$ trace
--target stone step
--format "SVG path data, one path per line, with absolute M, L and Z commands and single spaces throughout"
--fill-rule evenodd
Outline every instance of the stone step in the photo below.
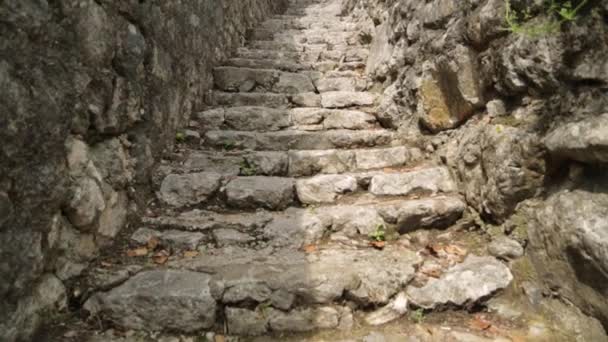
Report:
M 311 78 L 308 74 L 284 72 L 278 70 L 266 69 L 257 69 L 233 67 L 217 67 L 213 69 L 214 83 L 217 88 L 224 91 L 241 92 L 261 92 L 290 93 L 313 92 L 316 90 Z
M 309 64 L 305 64 L 297 62 L 293 62 L 280 60 L 268 59 L 259 59 L 237 58 L 232 58 L 226 61 L 226 66 L 237 67 L 241 68 L 262 69 L 274 69 L 283 71 L 294 72 L 309 70 L 313 70 L 313 66 Z
M 255 175 L 300 177 L 318 174 L 330 174 L 379 170 L 386 168 L 397 168 L 416 163 L 422 158 L 419 149 L 403 146 L 385 148 L 342 150 L 319 150 L 246 152 L 240 151 L 191 151 L 182 163 L 162 168 L 158 176 L 159 182 L 171 173 L 215 172 L 227 176 L 251 176 Z
M 298 130 L 315 131 L 323 130 L 344 129 L 358 130 L 380 128 L 374 115 L 362 111 L 319 108 L 306 108 L 284 109 L 244 106 L 246 107 L 237 107 L 217 108 L 198 113 L 196 117 L 201 127 L 205 130 L 229 129 L 243 131 L 277 131 L 289 128 L 294 128 Z
M 305 150 L 348 149 L 368 147 L 394 146 L 400 144 L 400 136 L 395 132 L 383 129 L 367 130 L 351 130 L 337 129 L 335 130 L 314 132 L 298 130 L 287 130 L 275 132 L 259 132 L 223 130 L 206 132 L 204 136 L 204 146 L 227 150 L 267 150 L 272 151 Z
M 403 199 L 379 200 L 372 204 L 364 205 L 326 205 L 309 208 L 289 208 L 283 211 L 273 211 L 259 210 L 254 212 L 222 213 L 196 209 L 173 216 L 145 217 L 141 221 L 146 229 L 155 231 L 156 236 L 165 236 L 160 240 L 170 240 L 176 231 L 196 233 L 189 241 L 206 241 L 218 246 L 247 246 L 260 249 L 271 247 L 291 246 L 297 249 L 308 244 L 317 243 L 326 236 L 343 236 L 354 239 L 359 238 L 367 239 L 369 234 L 375 231 L 380 225 L 401 233 L 408 233 L 419 229 L 444 228 L 458 221 L 467 205 L 456 195 L 442 195 L 420 199 Z M 202 232 L 205 238 L 199 237 Z
M 315 44 L 301 43 L 296 41 L 282 40 L 274 40 L 270 41 L 258 40 L 249 41 L 247 45 L 248 49 L 253 49 L 273 51 L 284 51 L 297 53 L 301 54 L 310 51 L 322 51 L 328 49 L 328 44 L 323 43 L 321 44 Z
M 258 106 L 274 108 L 288 108 L 291 104 L 290 100 L 286 94 L 268 93 L 236 93 L 216 91 L 211 91 L 206 98 L 206 103 L 211 106 Z
M 205 256 L 168 262 L 170 269 L 149 269 L 143 270 L 107 292 L 99 292 L 90 297 L 84 306 L 87 311 L 128 329 L 138 329 L 160 331 L 192 332 L 213 328 L 216 324 L 227 325 L 230 334 L 248 335 L 265 335 L 269 333 L 302 332 L 320 329 L 333 329 L 345 324 L 352 325 L 353 318 L 351 309 L 333 304 L 347 299 L 361 306 L 385 304 L 414 278 L 416 268 L 422 261 L 413 251 L 396 247 L 388 247 L 381 251 L 333 246 L 308 253 L 291 250 L 283 250 L 275 252 L 245 250 L 239 251 L 218 249 Z M 388 268 L 378 268 L 379 264 L 392 266 Z
M 340 91 L 329 91 L 321 94 L 321 103 L 324 108 L 336 108 L 359 107 L 368 107 L 374 105 L 377 98 L 377 94 L 366 92 Z
M 267 20 L 260 24 L 258 28 L 266 29 L 278 32 L 291 29 L 296 30 L 303 30 L 307 29 L 322 30 L 322 29 L 334 31 L 353 31 L 357 30 L 357 24 L 343 21 L 340 21 L 339 18 L 320 20 L 322 19 L 309 18 L 305 19 L 294 17 L 277 16 Z
M 368 85 L 368 79 L 361 77 L 349 77 L 323 77 L 318 79 L 313 82 L 318 92 L 322 93 L 327 92 L 337 91 L 350 92 L 361 92 L 366 90 Z
M 321 44 L 330 43 L 336 45 L 346 44 L 358 36 L 359 32 L 358 31 L 330 30 L 287 30 L 277 31 L 261 28 L 250 30 L 249 35 L 249 40 L 268 41 L 281 41 L 314 44 Z
M 431 168 L 424 168 L 408 172 L 401 173 L 379 174 L 371 178 L 369 191 L 376 196 L 398 196 L 421 195 L 433 195 L 441 192 L 446 193 L 458 191 L 455 183 L 452 179 L 448 169 L 444 167 L 435 167 Z

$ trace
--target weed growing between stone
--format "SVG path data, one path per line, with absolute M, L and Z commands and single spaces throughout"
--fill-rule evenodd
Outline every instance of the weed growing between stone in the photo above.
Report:
M 532 13 L 532 7 L 528 5 L 522 10 L 518 10 L 514 9 L 510 0 L 506 0 L 505 13 L 506 30 L 517 34 L 532 37 L 537 37 L 546 35 L 557 32 L 562 24 L 575 21 L 579 18 L 581 10 L 588 4 L 589 0 L 581 0 L 577 2 L 552 0 L 546 2 L 543 6 L 544 18 L 535 24 L 530 21 L 535 17 Z

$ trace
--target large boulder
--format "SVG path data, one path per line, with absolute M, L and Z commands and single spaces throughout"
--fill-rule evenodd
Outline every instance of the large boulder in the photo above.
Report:
M 563 190 L 549 197 L 546 201 L 530 207 L 527 226 L 530 242 L 527 248 L 537 271 L 550 287 L 556 290 L 564 297 L 578 306 L 586 313 L 594 316 L 601 320 L 605 327 L 608 323 L 608 194 L 579 190 L 571 191 Z
M 544 141 L 547 148 L 553 155 L 559 158 L 566 158 L 586 163 L 608 163 L 608 113 L 603 114 L 595 117 L 590 117 L 578 122 L 575 122 L 559 126 L 548 134 Z
M 413 303 L 417 306 L 427 309 L 433 309 L 444 306 L 471 306 L 484 299 L 497 291 L 505 288 L 509 285 L 513 278 L 509 268 L 493 257 L 481 257 L 473 255 L 469 255 L 464 262 L 450 268 L 438 279 L 433 278 L 421 288 L 410 286 L 407 289 L 407 293 Z
M 187 271 L 171 270 L 153 270 L 137 274 L 123 284 L 106 293 L 99 293 L 95 295 L 85 303 L 85 309 L 96 314 L 101 314 L 121 326 L 133 329 L 160 330 L 174 330 L 186 332 L 191 332 L 212 327 L 215 322 L 216 310 L 216 301 L 212 295 L 213 289 L 210 276 L 206 274 Z
M 490 217 L 493 221 L 502 222 L 513 212 L 518 203 L 537 194 L 543 186 L 545 171 L 545 160 L 544 151 L 537 136 L 515 127 L 499 125 L 481 125 L 470 127 L 463 131 L 462 135 L 453 141 L 448 147 L 447 159 L 449 165 L 453 167 L 465 196 L 467 202 L 479 212 Z

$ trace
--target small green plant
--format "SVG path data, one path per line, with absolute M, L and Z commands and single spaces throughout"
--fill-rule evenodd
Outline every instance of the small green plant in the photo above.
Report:
M 236 148 L 236 143 L 232 141 L 227 141 L 223 143 L 223 149 L 228 151 L 232 150 Z
M 533 16 L 529 7 L 519 11 L 512 8 L 511 0 L 507 0 L 505 6 L 505 14 L 506 30 L 514 33 L 531 37 L 536 37 L 546 35 L 557 31 L 563 23 L 576 21 L 580 11 L 588 2 L 588 0 L 581 0 L 575 7 L 571 1 L 548 0 L 544 8 L 547 18 L 535 24 L 527 23 Z
M 257 172 L 257 167 L 255 163 L 251 162 L 246 159 L 245 159 L 241 162 L 240 167 L 240 174 L 244 176 L 252 176 L 256 174 Z
M 411 312 L 410 315 L 410 319 L 416 323 L 419 324 L 423 323 L 425 316 L 424 310 L 421 308 Z
M 268 311 L 271 307 L 272 306 L 270 301 L 266 301 L 261 303 L 257 306 L 257 308 L 263 317 L 267 317 L 268 315 Z
M 175 138 L 176 142 L 181 143 L 183 143 L 185 141 L 186 137 L 184 133 L 182 132 L 177 132 Z
M 386 235 L 385 226 L 382 224 L 378 224 L 376 227 L 375 231 L 371 233 L 368 235 L 371 240 L 379 242 L 382 241 L 386 241 Z

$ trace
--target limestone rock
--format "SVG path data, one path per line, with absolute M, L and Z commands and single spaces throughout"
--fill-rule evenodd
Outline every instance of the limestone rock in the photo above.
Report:
M 269 209 L 281 209 L 286 207 L 291 204 L 294 198 L 294 179 L 277 177 L 266 177 L 256 176 L 254 177 L 239 177 L 229 182 L 226 186 L 226 200 L 228 205 L 240 208 L 254 208 L 259 206 Z
M 204 234 L 197 232 L 185 232 L 177 230 L 159 231 L 146 228 L 140 228 L 131 235 L 131 240 L 140 245 L 146 245 L 150 239 L 154 237 L 159 239 L 161 244 L 166 247 L 189 250 L 195 250 L 198 246 L 205 238 Z
M 581 190 L 570 191 L 564 190 L 551 195 L 544 203 L 533 204 L 525 207 L 524 216 L 529 237 L 527 249 L 540 278 L 551 288 L 559 288 L 560 295 L 568 299 L 584 311 L 595 312 L 594 316 L 604 323 L 608 321 L 608 301 L 605 295 L 605 285 L 608 281 L 608 197 L 606 193 Z
M 448 169 L 439 167 L 429 168 L 404 173 L 382 174 L 372 177 L 370 188 L 370 192 L 376 195 L 401 195 L 405 196 L 415 194 L 421 195 L 434 194 L 441 192 L 446 193 L 456 191 L 456 185 L 452 180 Z
M 421 228 L 444 228 L 456 222 L 462 215 L 467 205 L 460 199 L 456 197 L 450 197 L 440 196 L 438 197 L 405 201 L 395 203 L 381 204 L 377 206 L 378 212 L 385 221 L 392 224 L 395 224 L 400 233 L 406 233 Z
M 390 303 L 383 307 L 367 315 L 365 319 L 366 322 L 371 325 L 380 325 L 385 324 L 399 318 L 405 314 L 408 310 L 408 303 L 407 296 L 404 292 L 400 292 Z
M 460 188 L 465 194 L 466 201 L 478 211 L 490 215 L 494 221 L 503 222 L 513 211 L 518 203 L 536 194 L 543 185 L 545 175 L 545 156 L 544 151 L 537 136 L 518 128 L 499 125 L 484 125 L 470 127 L 463 130 L 459 138 L 449 146 L 447 159 L 459 182 Z
M 269 318 L 262 312 L 238 308 L 226 307 L 225 312 L 228 328 L 228 329 L 231 334 L 243 336 L 256 336 L 263 335 L 267 332 Z
M 376 99 L 376 95 L 371 93 L 363 92 L 332 91 L 321 94 L 321 100 L 323 108 L 341 108 L 357 106 L 369 106 L 373 105 Z
M 183 174 L 185 175 L 172 174 L 168 176 L 163 180 L 160 191 L 160 199 L 167 204 L 178 207 L 197 204 L 205 201 L 219 189 L 220 185 L 221 175 L 213 172 L 200 172 L 202 173 Z
M 302 203 L 311 204 L 325 203 L 335 201 L 341 194 L 357 191 L 357 180 L 355 177 L 344 175 L 322 175 L 308 179 L 296 181 L 296 189 L 298 198 Z
M 505 259 L 516 259 L 524 255 L 524 250 L 522 246 L 517 241 L 503 236 L 495 239 L 488 246 L 488 252 L 492 255 L 498 258 Z
M 608 113 L 593 117 L 588 118 L 579 122 L 570 123 L 559 127 L 549 133 L 544 140 L 545 145 L 552 154 L 558 157 L 567 158 L 586 163 L 608 163 Z
M 102 314 L 115 323 L 126 328 L 144 330 L 164 330 L 168 329 L 186 332 L 191 332 L 212 327 L 215 322 L 216 311 L 216 303 L 212 295 L 211 277 L 205 274 L 187 271 L 169 270 L 153 270 L 139 273 L 118 287 L 113 289 L 106 293 L 98 293 L 89 299 L 85 304 L 85 308 L 92 313 Z
M 513 278 L 509 269 L 499 261 L 492 257 L 479 257 L 471 254 L 466 258 L 464 262 L 450 268 L 438 279 L 433 278 L 429 280 L 427 284 L 420 288 L 409 286 L 406 291 L 411 301 L 416 305 L 425 309 L 433 309 L 440 307 L 452 305 L 457 306 L 468 306 L 473 305 L 479 301 L 485 299 L 490 295 L 499 290 L 503 289 L 509 285 Z
M 84 228 L 95 223 L 100 214 L 106 209 L 106 203 L 101 189 L 98 182 L 94 179 L 86 177 L 78 179 L 76 186 L 72 190 L 72 196 L 67 206 L 66 211 L 71 223 L 80 228 Z

